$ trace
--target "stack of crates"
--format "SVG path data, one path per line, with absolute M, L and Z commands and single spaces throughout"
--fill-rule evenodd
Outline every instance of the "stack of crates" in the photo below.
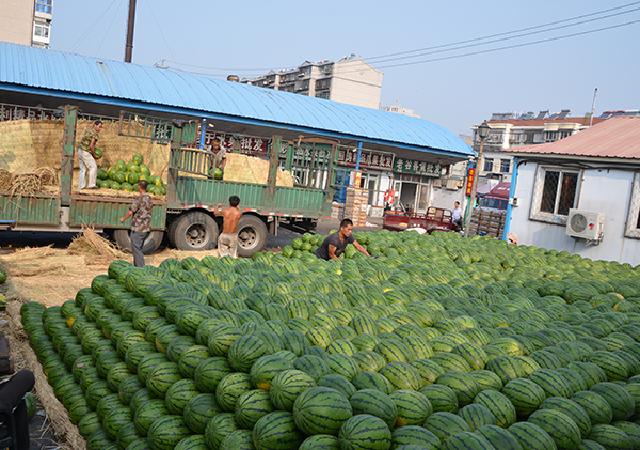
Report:
M 347 190 L 347 194 L 343 218 L 349 218 L 353 221 L 354 227 L 365 227 L 367 220 L 368 190 L 354 187 L 349 187 Z
M 506 217 L 506 211 L 489 208 L 476 208 L 472 214 L 468 228 L 466 231 L 467 234 L 472 236 L 476 235 L 496 237 L 501 237 L 505 225 Z

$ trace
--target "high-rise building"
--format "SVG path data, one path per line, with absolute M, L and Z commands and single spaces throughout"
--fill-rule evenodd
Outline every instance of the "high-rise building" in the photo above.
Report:
M 49 47 L 50 41 L 50 33 L 52 17 L 52 0 L 2 0 L 0 8 L 0 41 L 12 42 L 17 44 L 41 47 Z
M 276 71 L 251 79 L 246 79 L 242 81 L 256 86 L 333 100 L 337 102 L 378 109 L 380 104 L 383 73 L 375 69 L 363 59 L 354 55 L 335 61 L 306 62 L 295 68 Z

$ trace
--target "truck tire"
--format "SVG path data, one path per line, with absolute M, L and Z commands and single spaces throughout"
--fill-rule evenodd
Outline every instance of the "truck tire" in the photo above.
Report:
M 238 255 L 244 257 L 250 257 L 254 254 L 263 249 L 267 242 L 268 232 L 266 224 L 258 217 L 251 215 L 245 215 L 240 218 L 238 229 Z
M 164 233 L 163 231 L 151 231 L 147 237 L 143 245 L 143 254 L 152 254 L 161 247 Z M 131 248 L 130 231 L 128 230 L 119 229 L 114 231 L 113 235 L 117 246 L 124 250 L 124 251 L 131 252 Z
M 170 239 L 178 250 L 194 251 L 209 250 L 216 247 L 219 233 L 219 229 L 215 220 L 210 216 L 202 212 L 196 211 L 191 211 L 180 216 L 170 225 L 171 234 Z

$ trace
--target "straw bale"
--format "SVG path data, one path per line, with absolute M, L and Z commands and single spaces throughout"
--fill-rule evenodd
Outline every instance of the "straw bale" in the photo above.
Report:
M 264 185 L 268 183 L 269 165 L 269 161 L 264 159 L 240 154 L 231 153 L 226 155 L 226 159 L 223 177 L 224 181 L 258 184 Z M 293 187 L 293 177 L 290 172 L 278 168 L 276 179 L 276 185 L 284 187 Z

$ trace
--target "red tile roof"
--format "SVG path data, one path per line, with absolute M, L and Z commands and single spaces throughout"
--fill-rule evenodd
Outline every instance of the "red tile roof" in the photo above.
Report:
M 640 117 L 618 117 L 606 120 L 596 125 L 564 139 L 550 143 L 518 147 L 509 151 L 509 153 L 570 155 L 591 157 L 640 159 Z
M 590 120 L 588 117 L 569 117 L 562 119 L 533 119 L 529 120 L 519 119 L 493 120 L 487 121 L 488 124 L 509 124 L 523 126 L 533 126 L 542 127 L 546 124 L 572 124 L 576 123 L 585 126 L 589 126 Z M 593 120 L 593 125 L 609 119 L 595 118 Z

